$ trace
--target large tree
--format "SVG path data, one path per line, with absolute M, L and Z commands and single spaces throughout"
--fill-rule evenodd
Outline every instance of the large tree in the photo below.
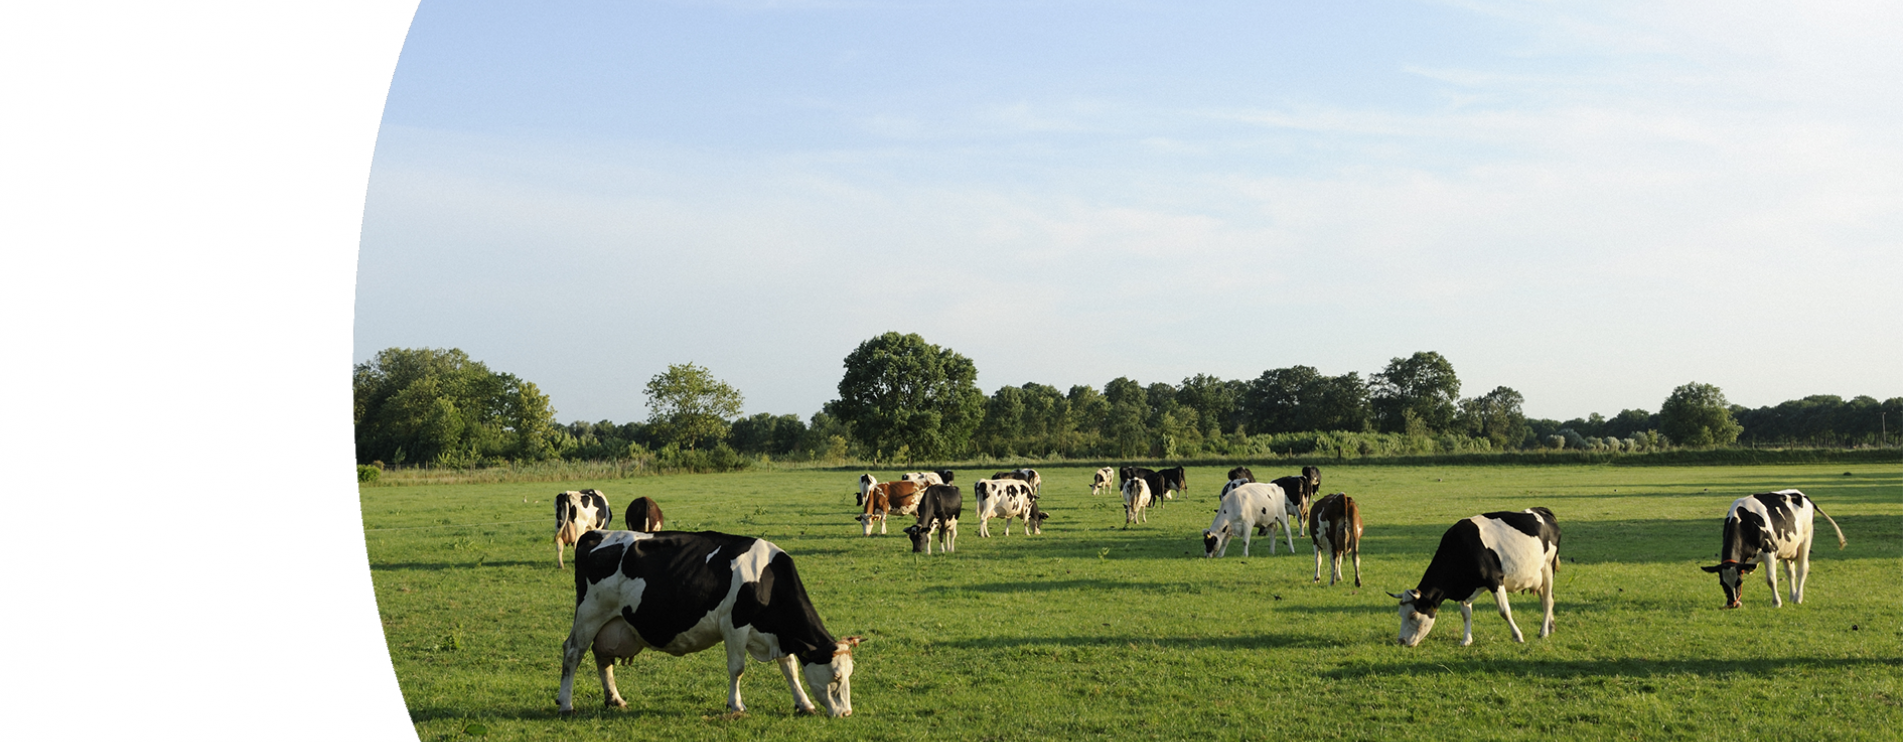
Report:
M 1488 439 L 1496 450 L 1518 446 L 1531 436 L 1531 429 L 1522 411 L 1524 399 L 1520 393 L 1510 388 L 1501 386 L 1483 396 L 1460 400 L 1460 418 L 1471 436 Z
M 868 449 L 892 454 L 904 448 L 913 457 L 940 458 L 963 454 L 983 416 L 986 398 L 976 385 L 977 370 L 971 360 L 951 350 L 927 343 L 920 335 L 889 332 L 863 342 L 844 359 L 845 373 L 838 387 L 840 398 L 827 405 L 827 411 L 849 425 L 855 438 Z
M 1676 388 L 1663 404 L 1659 416 L 1660 430 L 1673 444 L 1702 447 L 1735 443 L 1743 427 L 1734 419 L 1729 405 L 1720 389 L 1714 385 L 1692 382 Z
M 649 424 L 654 428 L 656 437 L 663 445 L 671 443 L 687 449 L 696 448 L 702 441 L 717 441 L 725 439 L 730 431 L 730 420 L 741 415 L 744 401 L 740 392 L 726 383 L 713 377 L 708 369 L 691 363 L 670 365 L 666 371 L 651 378 L 645 389 L 650 413 Z
M 461 350 L 388 348 L 353 369 L 354 421 L 358 462 L 420 463 L 444 466 L 465 466 L 487 459 L 544 459 L 558 454 L 557 443 L 567 436 L 555 423 L 548 399 L 534 384 L 505 373 L 496 373 Z
M 1450 362 L 1435 351 L 1414 352 L 1409 358 L 1394 358 L 1386 368 L 1371 378 L 1373 408 L 1383 431 L 1403 433 L 1438 433 L 1450 430 L 1455 424 L 1460 383 Z

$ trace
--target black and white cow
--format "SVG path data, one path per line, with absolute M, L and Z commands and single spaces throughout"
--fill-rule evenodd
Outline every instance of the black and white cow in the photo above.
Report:
M 1169 499 L 1171 490 L 1182 490 L 1186 485 L 1186 475 L 1181 467 L 1160 472 L 1142 467 L 1127 466 L 1118 471 L 1123 483 L 1126 487 L 1129 481 L 1140 479 L 1144 482 L 1151 495 L 1150 506 L 1160 505 L 1162 500 Z
M 1226 490 L 1211 526 L 1203 535 L 1207 557 L 1218 558 L 1224 555 L 1231 539 L 1240 535 L 1245 539 L 1244 556 L 1248 556 L 1252 537 L 1258 528 L 1269 533 L 1270 555 L 1275 553 L 1275 544 L 1272 531 L 1268 531 L 1268 526 L 1280 524 L 1288 542 L 1290 554 L 1294 552 L 1289 516 L 1284 505 L 1287 496 L 1280 487 L 1272 483 L 1232 482 L 1234 486 Z
M 604 495 L 594 488 L 580 491 L 565 491 L 554 496 L 556 527 L 554 542 L 557 547 L 558 567 L 565 568 L 564 551 L 566 546 L 576 544 L 581 536 L 591 530 L 608 528 L 612 521 L 612 510 Z
M 624 523 L 629 529 L 643 532 L 652 533 L 663 530 L 663 514 L 657 503 L 651 498 L 643 496 L 630 503 L 624 518 Z
M 1231 468 L 1227 475 L 1227 479 L 1231 481 L 1243 480 L 1245 483 L 1256 481 L 1252 471 L 1245 467 L 1239 467 Z
M 832 718 L 851 715 L 850 677 L 853 671 L 852 648 L 862 641 L 858 636 L 836 641 L 824 626 L 808 598 L 791 557 L 774 544 L 758 538 L 711 532 L 668 532 L 596 531 L 585 534 L 577 545 L 576 607 L 570 634 L 562 644 L 563 668 L 557 703 L 563 713 L 573 712 L 573 677 L 586 652 L 593 649 L 607 707 L 626 707 L 613 679 L 613 660 L 630 658 L 649 647 L 677 656 L 701 651 L 725 641 L 730 678 L 729 711 L 744 711 L 739 685 L 748 654 L 761 662 L 777 662 L 789 685 L 798 713 L 818 711 L 799 683 L 799 667 Z
M 938 472 L 918 472 L 901 474 L 900 481 L 905 481 L 914 482 L 921 488 L 937 484 L 945 484 L 946 482 Z
M 1342 579 L 1342 562 L 1345 555 L 1352 554 L 1356 587 L 1361 587 L 1360 564 L 1358 545 L 1363 529 L 1357 503 L 1344 493 L 1336 493 L 1321 498 L 1310 513 L 1309 532 L 1315 549 L 1316 567 L 1314 582 L 1321 580 L 1322 556 L 1325 549 L 1330 555 L 1332 564 L 1330 587 Z
M 1781 559 L 1789 572 L 1791 602 L 1801 604 L 1809 567 L 1809 557 L 1814 538 L 1814 514 L 1822 514 L 1830 522 L 1842 548 L 1847 544 L 1838 525 L 1799 490 L 1789 489 L 1752 495 L 1734 501 L 1724 520 L 1721 563 L 1701 568 L 1705 571 L 1718 574 L 1725 596 L 1727 609 L 1741 607 L 1742 576 L 1753 571 L 1761 564 L 1767 566 L 1766 575 L 1774 608 L 1782 605 L 1777 583 L 1777 567 Z
M 920 497 L 917 512 L 917 523 L 903 530 L 911 537 L 914 552 L 931 553 L 931 543 L 935 534 L 939 538 L 941 554 L 954 551 L 958 521 L 962 507 L 962 495 L 959 487 L 948 485 L 936 485 L 926 489 Z
M 1091 495 L 1098 495 L 1102 490 L 1115 487 L 1116 473 L 1112 467 L 1103 467 L 1094 472 L 1091 491 Z
M 856 506 L 864 507 L 866 494 L 874 485 L 879 484 L 875 477 L 868 473 L 862 474 L 858 481 L 858 490 L 856 500 Z
M 1547 637 L 1554 629 L 1553 588 L 1559 560 L 1560 531 L 1550 509 L 1537 507 L 1518 512 L 1492 512 L 1461 520 L 1448 529 L 1417 588 L 1390 595 L 1399 599 L 1400 645 L 1416 646 L 1432 629 L 1441 603 L 1451 599 L 1459 602 L 1465 626 L 1461 646 L 1472 644 L 1472 600 L 1489 592 L 1494 595 L 1500 615 L 1508 622 L 1515 642 L 1524 642 L 1523 634 L 1513 620 L 1508 602 L 1508 592 L 1537 591 L 1542 599 L 1544 618 L 1538 636 Z
M 1122 496 L 1126 513 L 1125 530 L 1133 523 L 1142 522 L 1147 523 L 1145 509 L 1152 505 L 1153 499 L 1148 483 L 1143 477 L 1133 477 L 1123 483 Z
M 1027 468 L 1022 468 L 1014 470 L 993 473 L 990 480 L 1013 479 L 1027 483 L 1034 493 L 1039 491 L 1041 487 L 1041 477 L 1035 470 Z
M 1185 467 L 1178 466 L 1158 472 L 1162 479 L 1164 486 L 1159 498 L 1167 500 L 1174 499 L 1172 493 L 1177 492 L 1187 493 L 1187 479 Z
M 1291 520 L 1300 524 L 1306 535 L 1309 511 L 1318 492 L 1316 480 L 1312 480 L 1306 476 L 1286 476 L 1271 481 L 1283 489 L 1288 496 L 1286 503 Z
M 979 536 L 989 538 L 988 521 L 993 518 L 1004 519 L 1004 535 L 1008 537 L 1010 521 L 1015 518 L 1026 520 L 1026 533 L 1031 533 L 1029 525 L 1037 495 L 1032 484 L 1024 480 L 998 478 L 978 481 L 973 485 L 978 504 L 980 523 Z

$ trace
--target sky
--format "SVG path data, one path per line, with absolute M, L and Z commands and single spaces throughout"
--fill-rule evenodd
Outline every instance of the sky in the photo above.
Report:
M 1903 6 L 1863 3 L 1226 2 L 631 2 L 503 3 L 422 1 L 397 65 L 375 151 L 359 256 L 354 351 L 360 363 L 386 347 L 452 347 L 539 385 L 564 421 L 645 419 L 644 382 L 671 364 L 695 362 L 743 391 L 747 412 L 809 415 L 834 397 L 846 354 L 884 331 L 914 333 L 973 359 L 986 393 L 1005 385 L 1179 382 L 1200 372 L 1238 380 L 1292 365 L 1369 376 L 1395 358 L 1430 349 L 1450 359 L 1469 397 L 1506 385 L 1523 393 L 1528 416 L 1560 419 L 1658 407 L 1674 387 L 1693 381 L 1721 386 L 1732 403 L 1758 407 L 1814 394 L 1903 397 L 1903 45 Z

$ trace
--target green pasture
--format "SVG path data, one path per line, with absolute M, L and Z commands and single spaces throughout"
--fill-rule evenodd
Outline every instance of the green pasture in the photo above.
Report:
M 362 488 L 368 556 L 392 661 L 421 739 L 863 739 L 977 740 L 1099 737 L 1126 739 L 1898 739 L 1903 719 L 1903 463 L 1733 467 L 1501 466 L 1323 466 L 1323 491 L 1350 493 L 1363 509 L 1363 586 L 1314 584 L 1310 543 L 1298 535 L 1295 556 L 1258 538 L 1250 558 L 1202 559 L 1200 547 L 1224 468 L 1191 468 L 1189 493 L 1126 531 L 1116 495 L 1089 495 L 1087 468 L 1044 467 L 1045 534 L 978 537 L 975 517 L 963 520 L 956 554 L 913 557 L 898 518 L 888 535 L 864 538 L 852 518 L 855 471 L 754 472 L 557 483 Z M 719 649 L 679 658 L 647 652 L 616 673 L 630 709 L 606 710 L 590 663 L 577 675 L 576 715 L 555 713 L 561 645 L 574 602 L 572 573 L 555 567 L 551 493 L 600 487 L 619 511 L 637 495 L 656 498 L 674 530 L 714 530 L 767 537 L 793 555 L 815 607 L 835 636 L 865 635 L 853 679 L 854 717 L 797 717 L 775 666 L 754 663 L 742 683 L 749 713 L 725 715 L 726 661 Z M 1475 645 L 1459 648 L 1460 618 L 1452 603 L 1422 647 L 1396 647 L 1396 602 L 1383 593 L 1415 586 L 1444 529 L 1460 517 L 1538 505 L 1552 508 L 1563 531 L 1554 636 L 1538 640 L 1538 597 L 1515 596 L 1515 617 L 1530 639 L 1516 645 L 1488 597 L 1476 601 Z M 1773 609 L 1760 573 L 1747 583 L 1744 609 L 1724 612 L 1716 578 L 1696 568 L 1715 561 L 1723 512 L 1736 496 L 1792 486 L 1804 490 L 1841 524 L 1850 546 L 1840 551 L 1822 518 L 1805 604 Z M 987 471 L 958 470 L 971 509 L 968 482 Z M 1296 473 L 1257 467 L 1262 478 Z

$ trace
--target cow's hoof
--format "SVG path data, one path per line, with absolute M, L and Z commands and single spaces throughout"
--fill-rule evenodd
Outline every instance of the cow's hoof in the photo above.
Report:
M 628 705 L 626 701 L 622 699 L 615 699 L 604 702 L 606 707 L 612 709 L 624 709 L 628 707 Z
M 804 708 L 796 706 L 793 711 L 794 715 L 799 716 L 815 715 L 818 711 L 814 708 Z

